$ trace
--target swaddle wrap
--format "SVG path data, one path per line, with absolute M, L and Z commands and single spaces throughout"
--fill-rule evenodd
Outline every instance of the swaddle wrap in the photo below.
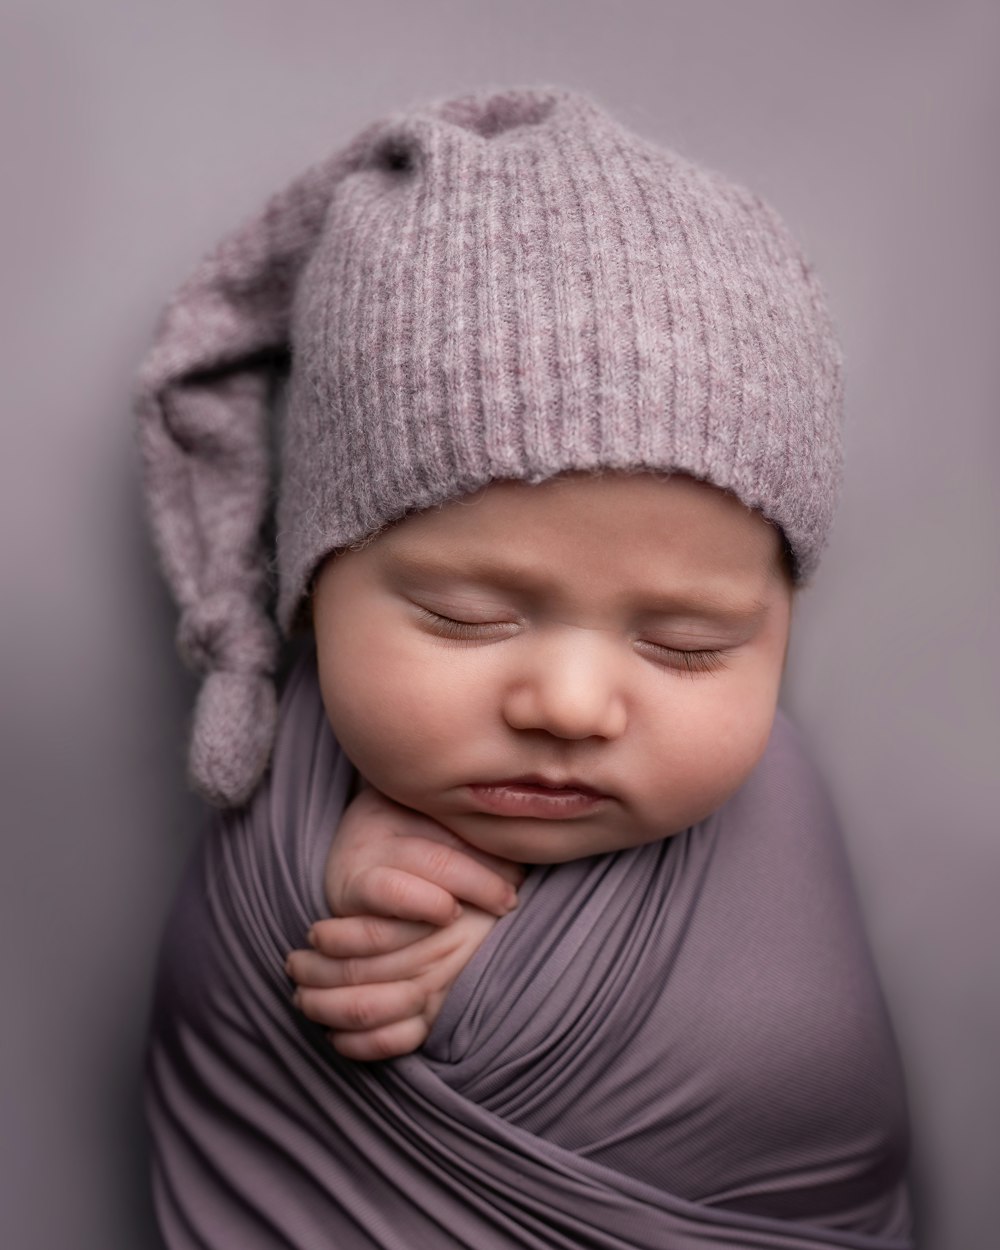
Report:
M 157 1211 L 169 1250 L 429 1250 L 529 1248 L 536 1250 L 703 1250 L 720 1248 L 910 1250 L 910 1216 L 904 1180 L 908 1140 L 904 1090 L 892 1031 L 873 968 L 832 808 L 792 725 L 779 709 L 766 753 L 743 787 L 714 815 L 674 837 L 621 852 L 528 871 L 517 910 L 499 922 L 459 977 L 423 1050 L 391 1061 L 363 1065 L 338 1057 L 321 1029 L 294 1010 L 283 960 L 327 909 L 322 891 L 324 861 L 355 773 L 325 720 L 312 646 L 299 655 L 281 697 L 274 767 L 249 807 L 218 812 L 191 860 L 165 938 L 148 1053 L 147 1110 L 153 1138 Z

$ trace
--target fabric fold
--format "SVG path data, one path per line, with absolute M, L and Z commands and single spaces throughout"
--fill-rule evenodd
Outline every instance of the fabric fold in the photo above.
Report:
M 326 909 L 322 889 L 324 859 L 355 774 L 325 721 L 311 645 L 298 657 L 282 693 L 273 770 L 248 808 L 216 813 L 188 866 L 165 934 L 147 1056 L 147 1114 L 154 1146 L 154 1194 L 168 1247 L 420 1250 L 431 1249 L 703 1250 L 721 1248 L 911 1250 L 905 1174 L 908 1145 L 905 1092 L 893 1034 L 868 949 L 834 812 L 791 722 L 779 711 L 765 755 L 745 785 L 714 816 L 671 838 L 631 850 L 528 871 L 519 907 L 497 925 L 453 986 L 427 1044 L 417 1053 L 384 1063 L 355 1064 L 334 1053 L 322 1030 L 294 1010 L 283 960 Z

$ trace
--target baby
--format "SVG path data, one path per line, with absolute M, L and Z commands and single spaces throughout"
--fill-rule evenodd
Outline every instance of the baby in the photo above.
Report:
M 814 574 L 830 528 L 841 476 L 841 356 L 818 282 L 780 218 L 752 192 L 632 134 L 581 93 L 546 87 L 481 92 L 412 109 L 378 122 L 274 196 L 205 258 L 168 305 L 138 382 L 137 409 L 149 513 L 164 571 L 180 603 L 179 652 L 203 677 L 191 731 L 189 777 L 218 814 L 193 855 L 165 934 L 150 1032 L 146 1089 L 158 1217 L 169 1250 L 224 1248 L 718 1250 L 910 1250 L 906 1107 L 899 1065 L 829 797 L 778 700 L 795 596 Z M 275 497 L 269 431 L 276 379 L 291 362 Z M 280 635 L 306 642 L 277 694 Z
M 623 849 L 684 831 L 721 807 L 756 767 L 770 735 L 787 648 L 794 590 L 779 530 L 730 495 L 686 475 L 565 475 L 541 484 L 495 483 L 469 498 L 406 520 L 363 549 L 332 557 L 319 572 L 313 605 L 321 695 L 337 740 L 370 786 L 345 813 L 327 865 L 327 898 L 338 917 L 360 910 L 404 919 L 375 925 L 363 918 L 320 921 L 311 931 L 315 951 L 293 953 L 287 969 L 302 987 L 296 999 L 307 1015 L 332 1027 L 340 1053 L 362 1059 L 400 1054 L 423 1043 L 448 985 L 492 924 L 488 913 L 510 910 L 518 864 L 549 864 Z M 448 846 L 476 848 L 487 860 L 467 860 Z M 451 919 L 458 897 L 482 905 Z M 480 861 L 497 869 L 492 877 L 476 869 Z

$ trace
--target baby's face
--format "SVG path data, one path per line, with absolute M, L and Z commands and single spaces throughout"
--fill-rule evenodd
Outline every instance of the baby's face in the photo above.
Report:
M 792 590 L 781 566 L 779 532 L 728 494 L 688 478 L 610 473 L 600 477 L 572 473 L 537 485 L 499 481 L 462 500 L 409 517 L 364 548 L 329 559 L 319 573 L 313 605 L 322 699 L 337 740 L 363 776 L 391 799 L 429 815 L 481 850 L 524 863 L 551 863 L 630 847 L 679 832 L 716 810 L 747 778 L 764 751 L 772 725 L 790 626 Z M 522 781 L 532 776 L 555 785 L 577 782 L 604 797 L 556 793 Z

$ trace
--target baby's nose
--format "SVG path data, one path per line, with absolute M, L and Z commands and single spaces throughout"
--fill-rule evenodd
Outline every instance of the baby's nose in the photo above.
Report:
M 561 644 L 539 645 L 518 672 L 512 675 L 505 691 L 503 712 L 507 723 L 516 729 L 539 729 L 563 738 L 580 739 L 596 736 L 611 739 L 619 737 L 626 729 L 627 713 L 625 693 L 606 652 L 608 646 L 601 640 L 578 634 Z

